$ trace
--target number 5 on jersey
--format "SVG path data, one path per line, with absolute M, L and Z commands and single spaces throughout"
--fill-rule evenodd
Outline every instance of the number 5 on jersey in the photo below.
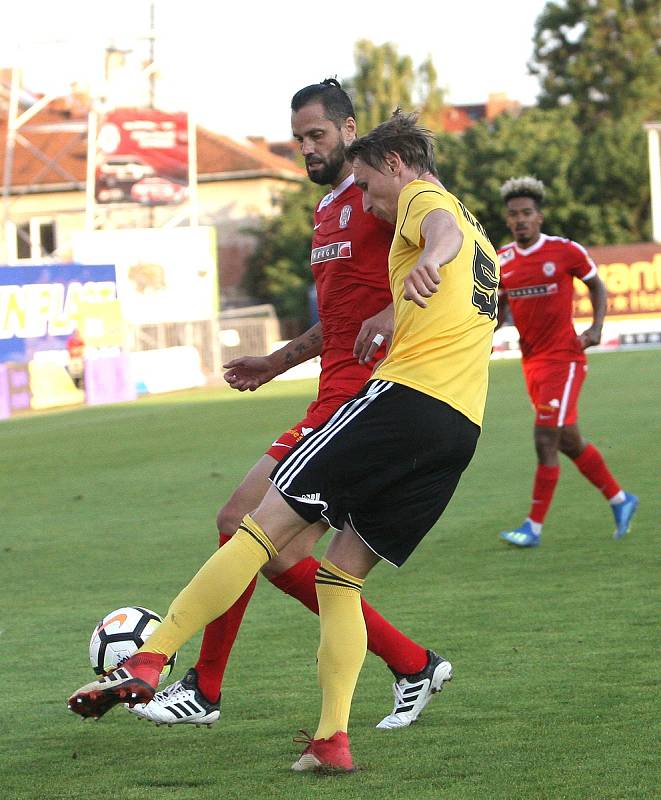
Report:
M 472 302 L 478 309 L 478 313 L 486 315 L 492 320 L 496 318 L 497 310 L 497 294 L 498 280 L 496 266 L 492 259 L 480 248 L 479 244 L 475 241 L 475 250 L 473 262 L 473 272 L 474 282 Z

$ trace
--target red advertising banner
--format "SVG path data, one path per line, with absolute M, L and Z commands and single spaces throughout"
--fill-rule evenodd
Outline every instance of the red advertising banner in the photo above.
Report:
M 155 109 L 113 109 L 99 120 L 95 182 L 96 203 L 138 203 L 146 205 L 180 204 L 188 196 L 188 122 L 186 113 L 168 113 Z
M 661 317 L 661 244 L 649 243 L 638 244 L 598 246 L 588 248 L 591 256 L 597 265 L 599 274 L 606 286 L 608 293 L 608 303 L 607 318 L 614 319 L 645 317 Z M 581 281 L 575 281 L 574 316 L 579 319 L 591 317 L 592 309 L 587 289 Z

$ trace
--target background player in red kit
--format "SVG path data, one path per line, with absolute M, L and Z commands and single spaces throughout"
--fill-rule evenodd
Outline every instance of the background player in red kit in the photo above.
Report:
M 582 246 L 570 240 L 541 233 L 544 185 L 532 176 L 509 179 L 500 189 L 506 207 L 506 222 L 515 240 L 499 250 L 501 270 L 501 321 L 508 305 L 520 336 L 523 370 L 529 395 L 535 410 L 534 440 L 538 461 L 529 516 L 520 527 L 501 532 L 500 538 L 521 548 L 539 545 L 544 519 L 552 500 L 560 472 L 558 451 L 571 458 L 581 473 L 600 490 L 611 506 L 616 526 L 614 536 L 617 540 L 627 533 L 639 499 L 624 491 L 610 472 L 599 450 L 582 437 L 577 425 L 578 399 L 587 368 L 584 350 L 600 342 L 608 295 L 594 263 Z M 586 284 L 593 307 L 593 324 L 578 337 L 572 321 L 573 278 L 578 278 Z
M 234 389 L 252 391 L 293 366 L 321 354 L 321 372 L 317 399 L 309 406 L 305 418 L 279 437 L 249 472 L 217 516 L 221 548 L 229 540 L 247 514 L 256 508 L 266 493 L 273 468 L 301 438 L 327 420 L 347 400 L 359 391 L 372 374 L 372 359 L 383 355 L 382 343 L 392 335 L 393 315 L 387 263 L 393 232 L 392 226 L 363 211 L 362 192 L 354 184 L 351 166 L 345 159 L 345 149 L 357 135 L 352 103 L 335 79 L 303 88 L 292 99 L 292 127 L 312 182 L 332 186 L 315 211 L 311 264 L 317 290 L 320 323 L 270 356 L 241 358 L 228 363 L 225 378 Z M 149 704 L 135 706 L 131 712 L 160 724 L 190 723 L 208 725 L 219 719 L 221 685 L 226 664 L 256 582 L 256 577 L 232 608 L 206 627 L 198 662 L 183 679 L 158 692 Z M 417 718 L 430 699 L 452 676 L 451 663 L 407 638 L 363 601 L 369 649 L 384 660 L 396 677 L 394 710 L 376 726 L 383 729 L 406 727 Z M 312 547 L 327 529 L 324 523 L 312 525 L 263 568 L 262 573 L 282 591 L 294 597 L 314 613 L 319 612 L 314 578 L 320 563 L 311 556 Z

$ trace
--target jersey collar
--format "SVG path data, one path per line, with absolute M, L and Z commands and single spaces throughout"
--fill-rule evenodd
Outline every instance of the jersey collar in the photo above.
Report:
M 546 234 L 540 233 L 539 239 L 532 245 L 526 249 L 520 248 L 515 241 L 514 246 L 517 252 L 521 255 L 526 256 L 535 252 L 542 247 L 548 238 Z
M 331 191 L 332 199 L 334 200 L 353 184 L 355 179 L 353 173 L 352 173 L 346 178 L 336 187 Z
M 341 183 L 322 198 L 317 208 L 317 212 L 319 212 L 332 202 L 354 183 L 354 176 L 352 172 L 348 177 L 344 179 Z

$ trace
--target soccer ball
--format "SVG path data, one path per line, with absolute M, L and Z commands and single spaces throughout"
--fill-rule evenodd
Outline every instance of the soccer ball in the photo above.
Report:
M 142 607 L 134 606 L 120 608 L 107 614 L 94 628 L 89 645 L 89 656 L 91 665 L 96 675 L 104 675 L 122 664 L 141 647 L 162 621 L 161 617 L 153 611 Z M 167 662 L 161 674 L 160 682 L 164 681 L 171 673 L 176 661 L 176 652 Z

